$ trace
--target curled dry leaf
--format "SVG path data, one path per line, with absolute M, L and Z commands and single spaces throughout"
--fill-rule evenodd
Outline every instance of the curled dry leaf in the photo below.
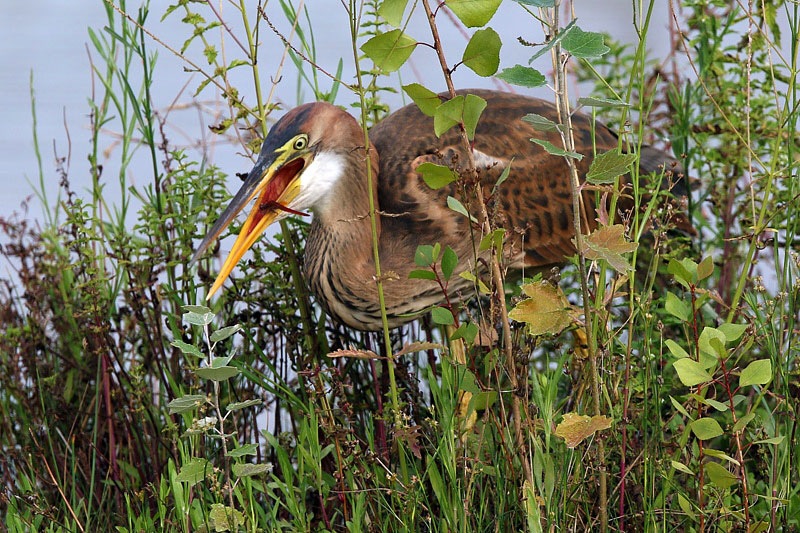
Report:
M 611 427 L 612 419 L 603 415 L 590 416 L 584 415 L 580 415 L 571 412 L 565 414 L 561 423 L 557 425 L 555 432 L 557 436 L 564 438 L 568 448 L 574 448 L 582 441 L 596 432 L 602 430 L 607 429 Z

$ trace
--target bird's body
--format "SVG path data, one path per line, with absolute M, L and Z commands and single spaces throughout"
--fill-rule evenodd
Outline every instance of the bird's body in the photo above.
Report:
M 375 277 L 364 132 L 353 116 L 327 103 L 313 103 L 293 109 L 274 126 L 265 142 L 256 166 L 240 192 L 199 249 L 200 254 L 254 195 L 261 195 L 215 285 L 214 291 L 267 223 L 292 211 L 311 210 L 314 215 L 305 250 L 305 270 L 312 292 L 335 318 L 362 331 L 382 328 Z M 377 216 L 378 248 L 382 271 L 393 275 L 383 284 L 389 325 L 394 327 L 413 319 L 415 314 L 444 300 L 440 286 L 429 280 L 407 278 L 410 271 L 417 268 L 413 257 L 419 244 L 450 246 L 459 257 L 459 266 L 447 290 L 454 301 L 470 294 L 470 282 L 456 274 L 474 266 L 481 228 L 447 206 L 448 195 L 460 199 L 478 219 L 479 208 L 470 188 L 457 181 L 437 190 L 430 189 L 415 168 L 426 162 L 448 166 L 457 171 L 465 169 L 468 161 L 455 128 L 438 138 L 434 135 L 433 119 L 422 114 L 416 105 L 408 105 L 387 117 L 369 132 L 372 182 Z M 491 91 L 472 90 L 488 104 L 478 124 L 472 151 L 484 197 L 498 226 L 506 228 L 506 252 L 511 268 L 540 268 L 563 263 L 574 251 L 572 198 L 568 166 L 563 157 L 551 155 L 529 138 L 545 139 L 558 146 L 562 143 L 557 133 L 542 133 L 520 119 L 530 112 L 558 121 L 555 106 L 539 99 Z M 617 147 L 618 141 L 614 132 L 578 113 L 571 118 L 577 151 L 584 156 L 577 164 L 581 176 L 588 170 L 593 154 Z M 595 225 L 594 200 L 585 202 L 584 231 Z M 648 156 L 650 170 L 670 159 L 656 151 Z M 495 187 L 503 171 L 510 163 L 511 173 L 499 187 Z

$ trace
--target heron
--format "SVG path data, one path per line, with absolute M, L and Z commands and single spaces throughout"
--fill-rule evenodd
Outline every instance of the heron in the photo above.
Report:
M 464 195 L 461 180 L 435 190 L 426 184 L 417 169 L 422 163 L 432 163 L 463 171 L 468 161 L 455 127 L 437 138 L 432 120 L 413 103 L 395 111 L 370 129 L 368 151 L 362 125 L 348 112 L 329 103 L 317 102 L 295 107 L 277 121 L 266 136 L 256 162 L 237 193 L 195 251 L 195 262 L 255 198 L 255 202 L 209 292 L 209 298 L 221 287 L 241 258 L 271 224 L 292 214 L 314 213 L 305 245 L 304 270 L 311 290 L 326 311 L 341 323 L 366 332 L 383 328 L 377 288 L 369 196 L 374 198 L 378 252 L 383 272 L 393 272 L 394 281 L 384 281 L 385 308 L 389 326 L 394 328 L 415 319 L 419 314 L 446 300 L 441 287 L 428 279 L 408 279 L 415 267 L 414 256 L 419 244 L 450 246 L 460 260 L 447 290 L 450 301 L 461 301 L 474 292 L 472 280 L 458 275 L 461 271 L 474 268 L 479 261 L 474 243 L 480 229 L 471 218 L 450 208 L 446 199 Z M 568 165 L 563 157 L 550 154 L 529 139 L 540 138 L 560 146 L 559 133 L 538 131 L 520 118 L 532 112 L 558 122 L 556 106 L 539 98 L 488 90 L 458 91 L 482 97 L 488 103 L 478 123 L 471 149 L 477 177 L 498 226 L 506 229 L 505 252 L 508 268 L 534 272 L 565 263 L 575 253 L 572 192 Z M 576 163 L 581 177 L 586 173 L 595 153 L 618 148 L 618 135 L 581 112 L 571 116 L 576 151 L 584 156 Z M 667 154 L 647 146 L 641 150 L 640 171 L 647 174 L 673 161 Z M 596 224 L 595 200 L 585 191 L 584 231 L 590 231 Z M 510 165 L 510 170 L 499 187 L 497 182 Z

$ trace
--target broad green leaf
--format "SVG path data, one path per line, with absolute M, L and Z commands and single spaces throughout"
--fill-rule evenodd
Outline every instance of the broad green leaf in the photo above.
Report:
M 446 246 L 442 255 L 441 264 L 441 269 L 443 276 L 445 280 L 449 280 L 453 273 L 458 263 L 458 258 L 456 253 L 450 246 Z
M 679 462 L 672 459 L 671 464 L 675 469 L 687 474 L 693 476 L 695 475 L 693 471 L 682 463 Z
M 208 460 L 199 458 L 191 458 L 188 462 L 181 466 L 180 470 L 175 479 L 177 481 L 183 483 L 189 483 L 191 486 L 196 484 L 214 471 L 213 466 Z
M 722 323 L 718 328 L 725 336 L 728 342 L 733 342 L 738 340 L 743 334 L 746 331 L 748 326 L 746 324 L 742 324 Z
M 502 0 L 446 0 L 446 6 L 468 27 L 477 27 L 486 25 L 494 15 Z
M 726 489 L 738 483 L 738 478 L 720 464 L 715 462 L 706 462 L 703 467 L 711 483 L 722 489 Z
M 785 436 L 780 436 L 776 437 L 754 441 L 753 444 L 767 444 L 776 445 L 780 444 L 785 440 Z
M 463 53 L 462 62 L 473 71 L 480 76 L 487 77 L 496 73 L 499 66 L 500 58 L 500 51 L 502 44 L 500 37 L 494 29 L 490 28 L 486 28 L 477 31 L 470 39 Z
M 674 397 L 670 396 L 669 396 L 672 404 L 675 409 L 679 412 L 686 418 L 691 420 L 691 416 L 690 415 L 686 410 L 681 403 L 677 401 Z
M 689 358 L 682 358 L 672 363 L 675 369 L 681 382 L 686 386 L 691 387 L 699 384 L 708 382 L 712 380 L 712 376 L 706 371 L 700 363 Z
M 713 260 L 711 256 L 707 256 L 698 264 L 697 268 L 697 272 L 698 280 L 702 280 L 707 278 L 713 274 L 714 268 Z
M 546 84 L 546 77 L 540 72 L 533 68 L 520 65 L 516 65 L 512 67 L 503 69 L 496 77 L 511 84 L 530 88 L 534 88 L 542 86 Z
M 171 341 L 171 345 L 177 347 L 183 354 L 192 355 L 201 358 L 205 357 L 203 353 L 195 346 L 179 340 Z
M 416 250 L 414 260 L 417 266 L 424 267 L 430 267 L 438 258 L 438 252 L 435 253 L 435 248 L 431 245 L 419 245 Z
M 450 325 L 454 324 L 454 319 L 452 313 L 448 309 L 441 307 L 434 307 L 431 312 L 432 319 L 434 323 L 442 325 Z
M 224 366 L 215 368 L 208 367 L 200 368 L 195 371 L 200 378 L 215 381 L 223 381 L 233 377 L 240 373 L 239 369 L 229 366 Z
M 576 25 L 562 40 L 562 48 L 575 57 L 587 59 L 600 57 L 610 51 L 609 47 L 603 43 L 603 34 L 592 32 L 585 32 Z
M 674 357 L 679 358 L 689 357 L 689 354 L 678 344 L 672 339 L 669 339 L 664 342 L 670 352 Z
M 469 345 L 473 344 L 474 340 L 478 333 L 478 326 L 471 322 L 461 324 L 451 336 L 451 340 L 463 339 L 466 344 Z
M 226 506 L 220 503 L 212 503 L 208 518 L 210 530 L 219 533 L 231 531 L 236 532 L 241 530 L 240 526 L 245 525 L 245 519 L 243 513 L 237 509 Z
M 476 130 L 478 122 L 482 113 L 488 104 L 484 99 L 472 94 L 468 94 L 465 99 L 463 117 L 464 126 L 469 140 L 474 140 Z
M 468 218 L 472 222 L 477 224 L 477 220 L 470 214 L 462 203 L 458 200 L 452 196 L 448 196 L 447 200 L 447 204 L 450 209 Z
M 694 510 L 693 505 L 682 493 L 677 493 L 678 504 L 682 512 L 686 514 L 690 519 L 694 520 L 696 516 Z
M 555 132 L 562 129 L 559 124 L 547 118 L 537 114 L 528 114 L 521 118 L 523 121 L 528 123 L 536 130 L 544 132 Z
M 518 322 L 526 323 L 529 335 L 559 334 L 570 322 L 570 306 L 563 293 L 559 288 L 546 282 L 534 282 L 522 286 L 523 292 L 529 297 L 518 303 L 508 314 L 509 318 Z
M 436 275 L 433 271 L 429 270 L 417 269 L 413 269 L 409 274 L 408 279 L 422 279 L 436 281 Z
M 689 322 L 691 318 L 692 312 L 690 303 L 684 300 L 679 298 L 672 292 L 667 292 L 665 304 L 665 309 L 668 313 L 684 322 Z
M 584 253 L 585 257 L 590 260 L 604 260 L 613 268 L 619 272 L 625 272 L 633 269 L 623 254 L 634 251 L 639 245 L 626 239 L 625 233 L 625 227 L 621 224 L 615 224 L 610 226 L 600 226 L 585 238 L 584 242 L 586 246 Z
M 712 407 L 718 411 L 723 412 L 728 411 L 729 407 L 725 404 L 714 399 L 706 398 L 702 398 L 701 402 Z
M 735 465 L 739 466 L 741 464 L 737 460 L 725 453 L 719 450 L 714 450 L 716 449 L 706 447 L 703 452 L 708 456 L 724 460 Z
M 441 99 L 436 93 L 417 83 L 413 83 L 408 85 L 403 86 L 403 89 L 419 108 L 422 113 L 428 116 L 433 117 L 438 106 L 441 105 Z
M 385 33 L 380 34 L 372 38 L 362 45 L 361 49 L 375 64 L 378 68 L 387 72 L 393 72 L 399 69 L 411 55 L 417 43 L 414 39 L 406 35 L 399 28 Z
M 462 122 L 465 96 L 459 95 L 447 101 L 438 106 L 434 114 L 434 132 L 438 138 L 454 126 Z
M 718 359 L 727 357 L 728 351 L 725 347 L 727 340 L 724 334 L 720 330 L 706 325 L 702 330 L 698 340 L 698 344 L 701 351 Z
M 564 415 L 562 422 L 557 425 L 555 430 L 555 434 L 560 437 L 565 439 L 565 443 L 568 448 L 575 448 L 578 444 L 598 431 L 610 428 L 612 423 L 612 419 L 602 415 L 588 416 L 570 412 Z
M 213 332 L 210 336 L 210 342 L 216 342 L 221 341 L 229 337 L 242 329 L 241 325 L 237 324 L 236 325 L 225 327 Z
M 736 433 L 744 429 L 755 417 L 755 413 L 751 411 L 738 419 L 732 428 L 732 432 Z
M 615 99 L 610 99 L 595 97 L 582 97 L 577 100 L 578 105 L 588 107 L 630 107 L 630 104 L 621 100 Z
M 430 188 L 435 190 L 447 186 L 458 178 L 458 175 L 452 170 L 446 166 L 428 162 L 420 164 L 415 171 L 422 175 L 423 180 Z
M 565 157 L 570 157 L 578 160 L 579 161 L 583 159 L 583 155 L 576 152 L 571 152 L 563 149 L 554 145 L 548 141 L 534 138 L 531 138 L 530 141 L 535 143 L 543 147 L 548 154 L 555 155 Z
M 402 19 L 408 0 L 383 0 L 378 8 L 377 12 L 387 23 L 396 28 L 402 23 Z
M 206 395 L 197 395 L 185 395 L 175 399 L 168 403 L 169 414 L 181 414 L 196 408 L 206 402 Z
M 739 381 L 739 386 L 744 387 L 752 385 L 763 385 L 769 383 L 772 379 L 772 367 L 770 359 L 762 359 L 751 362 L 746 368 L 742 370 Z
M 479 251 L 487 251 L 493 246 L 499 253 L 502 249 L 503 238 L 505 234 L 505 228 L 499 228 L 482 237 L 479 246 Z
M 245 464 L 234 464 L 232 467 L 232 471 L 235 477 L 239 478 L 264 474 L 273 471 L 273 465 L 269 463 L 260 464 L 243 463 Z
M 231 411 L 240 410 L 249 407 L 257 405 L 261 405 L 264 401 L 257 399 L 246 400 L 248 401 L 237 402 L 231 403 L 226 406 L 226 411 Z
M 250 455 L 256 455 L 258 447 L 258 444 L 254 443 L 248 443 L 229 451 L 227 454 L 228 457 L 240 457 Z
M 599 154 L 594 158 L 586 175 L 586 180 L 593 184 L 605 184 L 612 183 L 620 176 L 628 172 L 636 158 L 635 154 L 623 154 L 616 150 L 612 150 Z
M 690 426 L 692 431 L 699 440 L 708 440 L 723 435 L 724 433 L 718 422 L 712 418 L 705 417 L 693 421 Z
M 198 313 L 191 311 L 183 314 L 183 320 L 190 324 L 201 326 L 205 326 L 211 323 L 215 316 L 213 313 Z
M 674 276 L 679 283 L 688 288 L 691 285 L 695 285 L 697 282 L 697 264 L 687 258 L 681 260 L 671 259 L 668 265 L 668 272 Z
M 577 19 L 573 19 L 567 26 L 557 32 L 555 36 L 549 39 L 544 45 L 539 48 L 535 54 L 529 59 L 528 64 L 532 64 L 535 60 L 549 52 L 555 45 L 563 40 L 565 36 L 569 34 L 576 26 Z

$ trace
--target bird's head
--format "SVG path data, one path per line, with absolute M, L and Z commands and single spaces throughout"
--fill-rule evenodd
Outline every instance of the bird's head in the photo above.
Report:
M 318 102 L 301 106 L 290 111 L 273 126 L 265 140 L 255 165 L 246 178 L 241 188 L 198 247 L 192 261 L 196 260 L 233 221 L 240 212 L 254 199 L 257 199 L 217 277 L 208 294 L 208 299 L 218 290 L 241 258 L 268 226 L 290 214 L 301 214 L 320 207 L 329 199 L 329 193 L 344 173 L 346 155 L 358 141 L 358 124 L 349 114 L 330 104 Z

